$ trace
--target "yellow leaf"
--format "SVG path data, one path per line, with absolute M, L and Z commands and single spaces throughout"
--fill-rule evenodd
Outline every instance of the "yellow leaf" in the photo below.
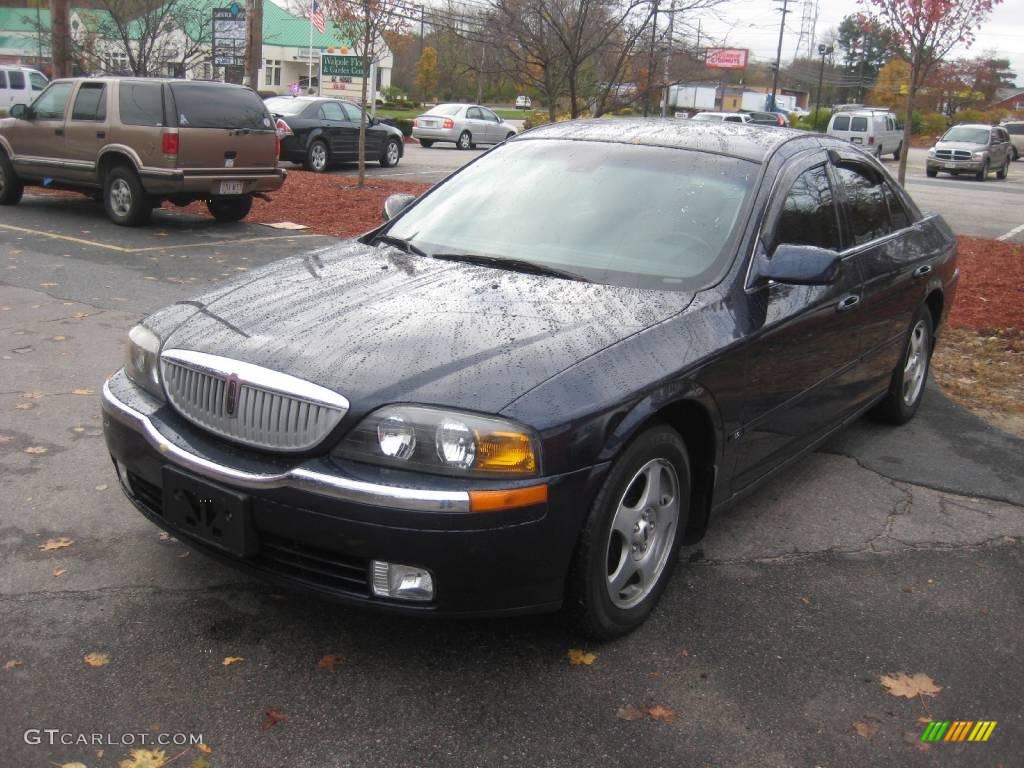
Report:
M 568 654 L 568 658 L 570 665 L 576 666 L 577 665 L 592 665 L 597 658 L 596 654 L 577 649 L 569 649 Z
M 29 454 L 36 455 L 41 455 L 47 453 L 48 451 L 47 447 L 36 446 L 32 446 L 25 449 L 24 448 L 24 452 Z
M 929 676 L 921 672 L 908 677 L 907 673 L 899 672 L 880 676 L 880 681 L 890 694 L 897 697 L 914 698 L 918 696 L 928 696 L 933 697 L 943 690 L 943 686 L 938 686 Z
M 643 718 L 643 712 L 635 706 L 631 704 L 627 704 L 616 711 L 616 718 L 627 721 L 634 721 Z
M 860 736 L 867 738 L 871 737 L 874 734 L 878 727 L 877 723 L 866 719 L 867 720 L 855 722 L 852 726 Z
M 58 567 L 55 567 L 52 571 L 52 577 L 58 577 L 66 573 L 66 569 Z
M 91 395 L 95 394 L 95 390 L 90 388 L 77 388 L 72 390 L 72 394 L 77 395 Z
M 190 768 L 211 768 L 210 764 L 203 756 L 198 757 L 191 763 Z
M 318 668 L 325 669 L 329 671 L 334 671 L 335 667 L 342 663 L 343 661 L 342 657 L 337 655 L 323 655 L 318 662 Z
M 32 403 L 20 403 L 16 405 L 16 409 L 27 410 L 31 409 L 35 407 Z
M 110 661 L 108 654 L 94 653 L 90 653 L 84 656 L 84 662 L 91 667 L 101 667 L 107 665 Z
M 74 762 L 72 763 L 66 763 L 59 766 L 59 768 L 87 768 L 84 763 L 78 762 Z
M 161 768 L 167 763 L 167 754 L 162 750 L 134 749 L 130 751 L 130 759 L 121 760 L 118 764 L 118 768 Z
M 244 657 L 226 656 L 222 663 L 223 666 L 227 666 L 235 664 L 244 660 Z
M 921 725 L 929 725 L 932 721 L 932 717 L 918 717 L 916 720 L 917 723 Z
M 672 722 L 674 718 L 674 714 L 673 710 L 657 705 L 657 706 L 645 708 L 644 711 L 648 714 L 651 719 L 667 722 Z
M 17 667 L 22 666 L 22 662 L 19 660 L 10 660 L 5 662 L 3 666 L 3 670 L 11 670 Z
M 197 749 L 204 754 L 211 754 L 213 750 L 206 744 L 201 742 L 197 745 Z
M 50 539 L 46 542 L 38 547 L 41 551 L 50 551 L 60 549 L 67 548 L 73 545 L 75 541 L 65 537 L 61 537 L 54 539 Z
M 57 335 L 50 338 L 54 341 L 65 341 L 67 337 L 62 335 Z

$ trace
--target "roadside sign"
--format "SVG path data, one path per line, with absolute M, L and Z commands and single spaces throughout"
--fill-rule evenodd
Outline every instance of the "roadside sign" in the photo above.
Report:
M 361 58 L 356 56 L 321 54 L 320 71 L 321 77 L 336 77 L 363 78 L 363 63 Z
M 233 3 L 227 8 L 213 8 L 212 13 L 213 34 L 212 39 L 212 56 L 214 65 L 221 66 L 244 66 L 246 49 L 246 11 L 237 3 Z
M 705 63 L 707 68 L 734 69 L 742 69 L 747 66 L 749 55 L 749 49 L 715 48 L 708 48 L 706 55 Z

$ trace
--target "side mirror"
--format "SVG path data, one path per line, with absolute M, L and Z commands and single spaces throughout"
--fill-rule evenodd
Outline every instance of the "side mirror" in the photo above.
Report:
M 385 201 L 382 213 L 382 219 L 386 222 L 390 221 L 398 215 L 416 199 L 416 196 L 411 194 L 391 194 Z
M 775 249 L 771 259 L 760 256 L 757 271 L 758 276 L 783 284 L 800 285 L 827 285 L 836 282 L 841 269 L 841 257 L 837 252 L 813 246 L 782 244 Z
M 28 119 L 29 111 L 26 105 L 18 103 L 12 106 L 9 111 L 10 116 L 17 119 Z

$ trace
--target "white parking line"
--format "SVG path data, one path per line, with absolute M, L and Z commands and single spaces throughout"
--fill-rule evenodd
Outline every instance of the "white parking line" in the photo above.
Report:
M 448 169 L 442 168 L 440 169 L 416 172 L 394 173 L 383 173 L 373 174 L 373 176 L 378 178 L 385 177 L 396 177 L 422 175 L 435 175 L 441 173 L 451 172 L 458 169 Z
M 999 241 L 1005 241 L 1010 239 L 1018 234 L 1024 232 L 1024 224 L 1018 226 L 995 239 Z

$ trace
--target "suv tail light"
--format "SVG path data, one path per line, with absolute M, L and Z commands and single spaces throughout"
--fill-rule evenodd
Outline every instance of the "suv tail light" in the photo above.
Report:
M 454 128 L 454 124 L 453 120 L 449 119 L 446 118 L 443 123 L 443 128 L 446 129 L 450 129 Z
M 868 144 L 872 146 L 875 142 L 875 138 L 873 135 L 868 137 Z
M 278 138 L 280 139 L 285 137 L 294 135 L 292 130 L 288 124 L 281 118 L 278 118 L 276 122 L 276 130 Z
M 782 114 L 778 112 L 777 117 L 777 125 L 781 127 L 785 127 L 785 120 Z
M 162 136 L 162 150 L 164 154 L 171 155 L 177 155 L 179 151 L 179 134 L 175 132 L 173 133 L 164 133 Z

